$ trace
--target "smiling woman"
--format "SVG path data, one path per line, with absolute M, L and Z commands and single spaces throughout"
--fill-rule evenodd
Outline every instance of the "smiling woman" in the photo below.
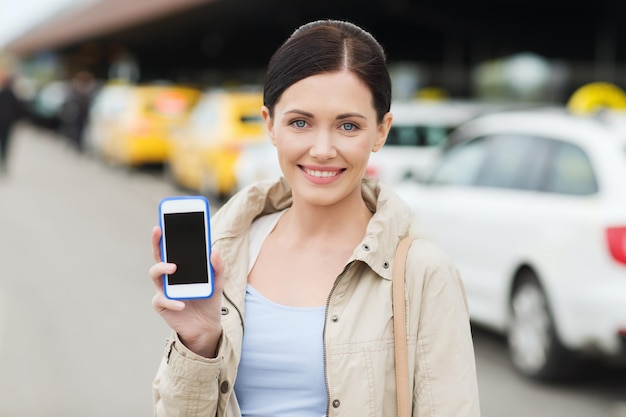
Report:
M 396 247 L 411 229 L 411 210 L 382 182 L 364 179 L 369 157 L 383 146 L 391 125 L 391 85 L 382 48 L 370 34 L 348 22 L 325 20 L 303 25 L 273 54 L 268 67 L 261 114 L 280 163 L 284 178 L 252 184 L 233 196 L 211 219 L 215 292 L 211 299 L 176 301 L 167 299 L 162 291 L 161 275 L 174 273 L 175 265 L 160 262 L 160 228 L 153 229 L 152 241 L 156 264 L 149 271 L 157 289 L 153 305 L 173 331 L 154 384 L 156 416 L 235 416 L 399 416 L 396 400 L 392 291 L 391 282 Z M 479 417 L 478 394 L 472 340 L 463 286 L 453 262 L 433 244 L 415 239 L 406 258 L 407 341 L 409 379 L 402 387 L 414 395 L 408 402 L 413 416 Z
M 285 177 L 292 187 L 294 200 L 302 198 L 322 204 L 340 204 L 347 210 L 367 210 L 362 204 L 360 183 L 365 173 L 370 153 L 378 151 L 384 143 L 391 121 L 391 113 L 385 113 L 380 124 L 375 110 L 371 104 L 371 93 L 367 86 L 349 70 L 312 75 L 297 82 L 286 89 L 277 103 L 263 109 L 263 114 L 272 143 L 276 146 L 280 165 Z M 353 198 L 346 198 L 350 193 L 354 194 Z M 326 100 L 318 100 L 321 95 Z

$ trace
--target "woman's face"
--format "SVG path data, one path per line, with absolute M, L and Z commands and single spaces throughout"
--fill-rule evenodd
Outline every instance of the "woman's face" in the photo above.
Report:
M 272 143 L 276 146 L 280 165 L 284 175 L 291 187 L 295 198 L 300 197 L 312 204 L 327 206 L 342 202 L 347 198 L 361 198 L 360 184 L 366 170 L 370 153 L 378 151 L 385 141 L 391 122 L 391 113 L 386 113 L 382 123 L 378 123 L 371 93 L 367 86 L 351 72 L 343 71 L 310 76 L 292 85 L 284 91 L 274 108 L 273 117 L 269 116 L 269 111 L 265 106 L 262 111 Z

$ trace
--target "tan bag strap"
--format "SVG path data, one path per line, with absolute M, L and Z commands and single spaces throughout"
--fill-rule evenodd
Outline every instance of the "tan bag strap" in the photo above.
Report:
M 409 236 L 402 239 L 397 248 L 394 261 L 392 280 L 392 295 L 395 361 L 396 386 L 397 394 L 397 417 L 410 417 L 411 398 L 409 394 L 409 384 L 408 361 L 406 327 L 405 286 L 405 279 L 406 259 L 409 247 L 414 238 Z

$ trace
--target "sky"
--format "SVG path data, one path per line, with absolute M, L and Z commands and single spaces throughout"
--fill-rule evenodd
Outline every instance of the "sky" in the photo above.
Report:
M 37 26 L 48 18 L 70 7 L 86 3 L 94 0 L 0 0 L 0 49 L 9 42 L 18 36 Z

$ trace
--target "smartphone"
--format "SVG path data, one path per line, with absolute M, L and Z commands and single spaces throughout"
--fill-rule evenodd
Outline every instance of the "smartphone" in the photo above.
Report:
M 172 274 L 164 274 L 164 294 L 171 299 L 184 299 L 207 298 L 212 296 L 214 289 L 214 273 L 210 263 L 211 246 L 209 201 L 204 197 L 200 196 L 165 197 L 159 204 L 160 227 L 162 232 L 161 239 L 162 261 L 176 264 L 178 269 Z

